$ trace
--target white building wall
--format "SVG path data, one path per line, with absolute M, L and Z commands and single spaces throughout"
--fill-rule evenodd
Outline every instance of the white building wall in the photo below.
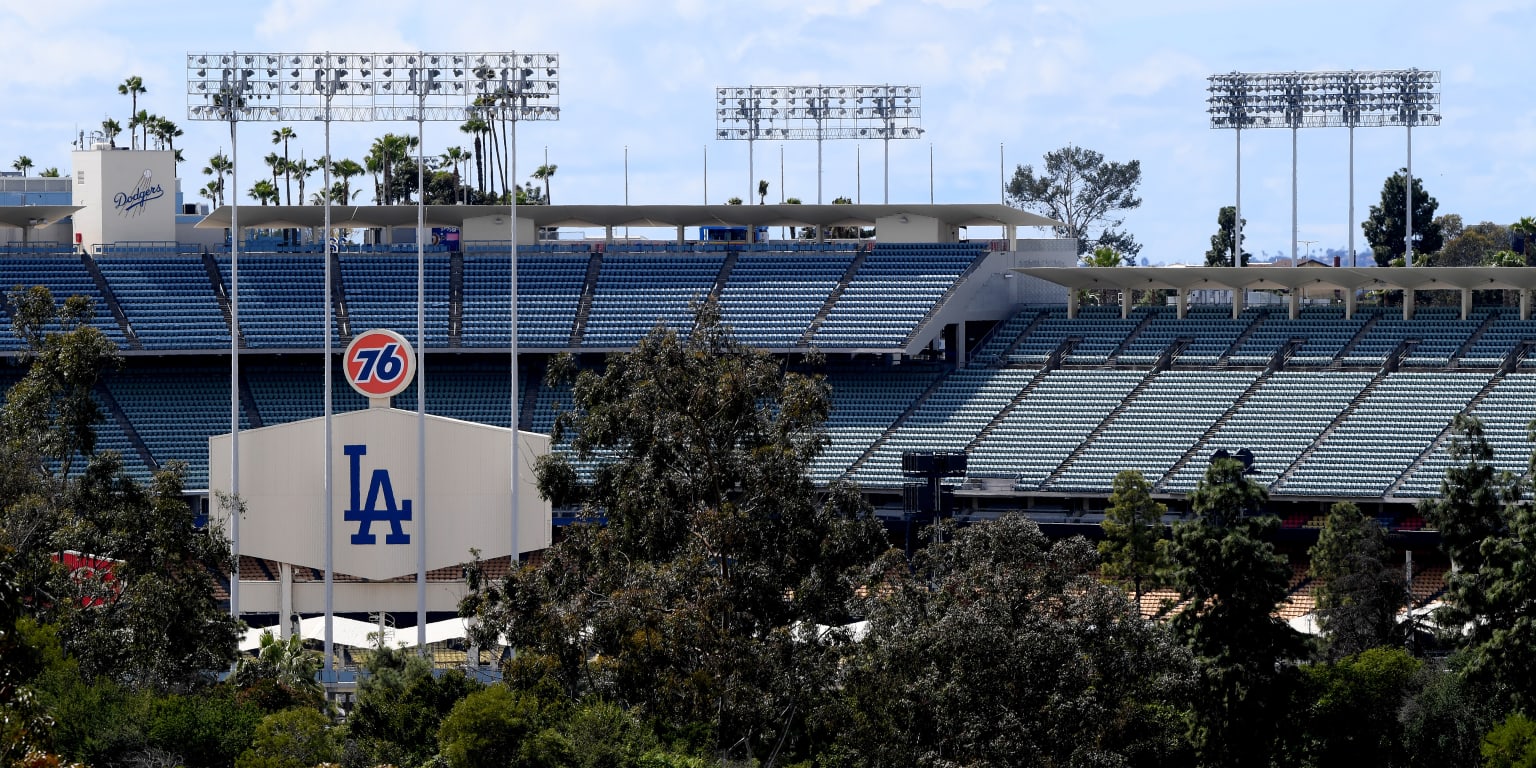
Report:
M 76 242 L 89 251 L 103 244 L 131 241 L 176 241 L 176 188 L 174 152 L 166 150 L 133 150 L 105 148 L 72 152 L 73 175 L 72 204 L 85 207 L 73 216 Z

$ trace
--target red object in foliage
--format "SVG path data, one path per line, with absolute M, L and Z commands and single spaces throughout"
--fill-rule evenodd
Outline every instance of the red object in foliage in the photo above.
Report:
M 71 580 L 82 588 L 81 605 L 85 607 L 98 607 L 106 604 L 107 598 L 99 596 L 105 592 L 115 596 L 121 592 L 121 584 L 116 582 L 115 567 L 122 565 L 122 561 L 104 557 L 67 550 L 53 555 L 53 560 L 60 563 L 69 569 Z M 101 588 L 92 587 L 99 584 Z

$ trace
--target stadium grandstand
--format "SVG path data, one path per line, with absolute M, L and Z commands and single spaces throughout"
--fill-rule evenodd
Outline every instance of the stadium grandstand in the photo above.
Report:
M 1267 488 L 1282 525 L 1278 545 L 1301 564 L 1332 502 L 1352 500 L 1391 532 L 1412 573 L 1417 606 L 1435 599 L 1446 565 L 1414 504 L 1439 492 L 1454 416 L 1467 413 L 1484 420 L 1500 468 L 1523 473 L 1530 451 L 1525 429 L 1536 388 L 1536 332 L 1523 275 L 1486 269 L 1204 268 L 1077 268 L 1074 241 L 1014 238 L 1014 228 L 1045 223 L 1006 206 L 543 206 L 519 209 L 535 227 L 601 227 L 605 238 L 518 245 L 519 429 L 546 434 L 571 393 L 541 380 L 551 356 L 568 353 L 593 368 L 661 323 L 686 332 L 693 302 L 715 300 L 741 339 L 784 357 L 786 365 L 823 373 L 831 387 L 830 443 L 811 469 L 816 484 L 854 480 L 894 530 L 919 524 L 904 503 L 904 453 L 964 452 L 967 470 L 947 481 L 957 518 L 974 520 L 1022 510 L 1055 535 L 1096 533 L 1115 473 L 1137 468 L 1177 516 L 1216 450 L 1251 450 L 1253 478 Z M 142 478 L 172 459 L 187 461 L 190 501 L 207 511 L 208 438 L 229 431 L 231 336 L 242 352 L 238 396 L 242 430 L 321 416 L 323 312 L 330 301 L 336 349 L 367 328 L 415 329 L 416 244 L 345 245 L 336 253 L 262 228 L 307 226 L 316 209 L 242 207 L 239 327 L 231 323 L 232 262 L 226 242 L 115 241 L 93 246 L 25 239 L 0 247 L 0 282 L 93 299 L 93 323 L 122 348 L 124 362 L 96 392 L 104 413 L 99 446 L 120 452 L 129 471 Z M 510 427 L 510 242 L 466 238 L 425 246 L 426 410 L 434 415 Z M 745 227 L 875 226 L 874 239 L 706 242 L 684 238 L 686 228 L 724 223 Z M 675 227 L 675 239 L 613 240 L 614 227 Z M 1299 617 L 1310 611 L 1308 577 L 1300 564 L 1287 610 Z M 352 209 L 344 226 L 389 226 L 387 209 Z M 241 579 L 276 580 L 277 564 L 246 557 Z M 332 393 L 338 413 L 369 407 L 340 380 Z M 429 215 L 435 226 L 471 227 L 469 206 Z M 1005 238 L 966 241 L 965 228 L 1002 224 Z M 218 233 L 229 213 L 225 208 L 200 221 Z M 1453 298 L 1417 307 L 1415 290 Z M 554 510 L 556 527 L 578 520 L 576 510 Z M 325 259 L 333 267 L 334 293 L 323 295 Z M 0 353 L 16 358 L 20 342 L 6 335 Z M 396 408 L 415 409 L 415 388 L 396 399 Z M 15 220 L 17 206 L 0 206 L 0 225 Z M 6 365 L 3 384 L 17 380 L 19 368 Z M 428 579 L 461 579 L 456 568 Z M 320 579 L 308 568 L 295 581 Z

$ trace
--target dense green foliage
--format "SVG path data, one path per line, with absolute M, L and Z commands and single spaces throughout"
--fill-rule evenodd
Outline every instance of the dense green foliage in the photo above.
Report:
M 1367 220 L 1362 225 L 1367 242 L 1371 245 L 1378 266 L 1387 266 L 1395 262 L 1401 263 L 1406 254 L 1407 209 L 1405 187 L 1406 169 L 1402 169 L 1385 179 L 1379 203 L 1371 206 Z M 1413 245 L 1415 266 L 1422 264 L 1421 259 L 1440 250 L 1445 241 L 1440 222 L 1436 220 L 1437 201 L 1423 190 L 1421 179 L 1415 177 L 1412 181 L 1412 208 Z
M 1219 209 L 1217 218 L 1218 230 L 1210 239 L 1211 247 L 1205 254 L 1205 266 L 1211 267 L 1234 266 L 1247 266 L 1251 254 L 1244 249 L 1241 253 L 1240 264 L 1233 265 L 1234 240 L 1237 236 L 1236 213 L 1236 206 L 1224 206 Z M 1244 234 L 1242 238 L 1246 240 L 1248 235 Z M 1247 223 L 1245 218 L 1243 223 L 1245 227 Z
M 1116 475 L 1102 525 L 1105 538 L 1098 544 L 1098 553 L 1103 558 L 1102 571 L 1107 578 L 1126 581 L 1132 585 L 1135 602 L 1139 607 L 1144 590 L 1161 586 L 1167 578 L 1168 564 L 1166 534 L 1163 518 L 1167 511 L 1166 505 L 1151 499 L 1152 486 L 1138 470 L 1127 470 Z
M 1350 502 L 1339 502 L 1332 506 L 1317 542 L 1310 551 L 1312 577 L 1320 581 L 1317 591 L 1317 619 L 1325 637 L 1329 658 L 1336 659 L 1401 642 L 1396 615 L 1408 600 L 1401 570 L 1392 566 L 1385 530 Z

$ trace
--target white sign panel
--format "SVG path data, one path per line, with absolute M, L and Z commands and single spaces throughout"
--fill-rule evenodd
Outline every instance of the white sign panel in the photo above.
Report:
M 374 408 L 333 416 L 332 495 L 335 572 L 377 581 L 416 573 L 417 536 L 426 536 L 427 570 L 468 562 L 474 547 L 485 560 L 511 554 L 510 429 L 432 416 L 426 416 L 426 480 L 424 496 L 419 483 L 417 414 L 396 409 Z M 323 418 L 240 432 L 241 496 L 247 511 L 241 522 L 240 554 L 315 568 L 324 568 Z M 518 548 L 525 553 L 551 545 L 551 506 L 537 494 L 532 468 L 537 457 L 548 452 L 548 436 L 520 431 Z M 209 438 L 210 489 L 229 491 L 231 440 L 228 434 Z

